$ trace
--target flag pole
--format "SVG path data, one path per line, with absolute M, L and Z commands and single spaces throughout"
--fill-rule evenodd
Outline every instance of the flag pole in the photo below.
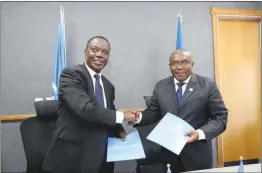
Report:
M 181 17 L 182 15 L 182 9 L 180 9 L 177 15 L 177 17 Z
M 62 28 L 63 33 L 63 37 L 64 51 L 65 59 L 67 63 L 66 52 L 66 42 L 65 37 L 66 39 L 65 34 L 65 22 L 64 11 L 64 7 L 62 6 L 60 6 L 60 16 Z

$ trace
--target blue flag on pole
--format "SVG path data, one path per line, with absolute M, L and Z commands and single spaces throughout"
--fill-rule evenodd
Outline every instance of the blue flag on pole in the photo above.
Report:
M 54 65 L 53 77 L 52 86 L 52 98 L 55 100 L 57 100 L 58 96 L 58 92 L 59 78 L 62 71 L 66 66 L 67 68 L 66 51 L 65 33 L 64 16 L 64 9 L 61 5 L 60 16 L 60 21 L 58 25 L 58 30 L 56 44 L 55 56 Z
M 177 36 L 176 45 L 176 49 L 180 49 L 184 48 L 182 34 L 182 16 L 180 11 L 178 15 L 177 19 L 178 17 L 177 32 Z

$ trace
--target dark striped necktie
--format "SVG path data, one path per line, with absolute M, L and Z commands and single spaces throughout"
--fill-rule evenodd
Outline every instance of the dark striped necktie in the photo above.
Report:
M 186 83 L 182 82 L 178 82 L 180 83 L 177 83 L 178 87 L 177 94 L 176 92 L 178 103 L 180 104 L 181 101 L 183 96 L 182 90 L 182 86 Z
M 102 107 L 105 107 L 104 102 L 103 93 L 103 89 L 100 83 L 100 76 L 97 74 L 94 75 L 94 76 L 96 79 L 95 86 L 95 90 L 96 100 L 98 104 Z

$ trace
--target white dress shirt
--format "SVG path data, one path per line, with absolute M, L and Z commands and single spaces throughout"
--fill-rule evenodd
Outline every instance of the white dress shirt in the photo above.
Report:
M 184 81 L 182 82 L 186 83 L 182 86 L 182 95 L 183 95 L 186 89 L 188 83 L 191 77 L 191 75 Z M 197 131 L 199 135 L 199 139 L 197 140 L 201 140 L 206 139 L 205 136 L 204 132 L 200 129 L 197 129 L 199 130 L 195 130 Z M 179 83 L 179 82 L 174 76 L 175 89 L 177 93 L 178 87 L 177 83 Z M 142 113 L 140 113 L 140 116 L 137 122 L 138 124 L 142 119 Z
M 94 93 L 95 91 L 95 83 L 96 81 L 95 74 L 97 74 L 96 72 L 94 71 L 85 63 L 85 65 L 91 76 L 93 83 L 94 89 Z M 107 104 L 106 99 L 104 88 L 102 78 L 101 78 L 102 73 L 103 72 L 99 73 L 98 74 L 100 77 L 100 81 L 99 81 L 102 87 L 103 95 L 104 103 L 104 107 L 107 108 Z M 124 114 L 122 112 L 116 111 L 116 123 L 122 123 L 124 118 Z

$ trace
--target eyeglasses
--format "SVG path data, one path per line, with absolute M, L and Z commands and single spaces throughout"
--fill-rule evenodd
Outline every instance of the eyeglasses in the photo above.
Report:
M 169 63 L 169 66 L 178 67 L 180 65 L 182 65 L 184 67 L 191 63 L 191 61 L 185 60 L 180 62 L 178 61 L 174 61 Z

